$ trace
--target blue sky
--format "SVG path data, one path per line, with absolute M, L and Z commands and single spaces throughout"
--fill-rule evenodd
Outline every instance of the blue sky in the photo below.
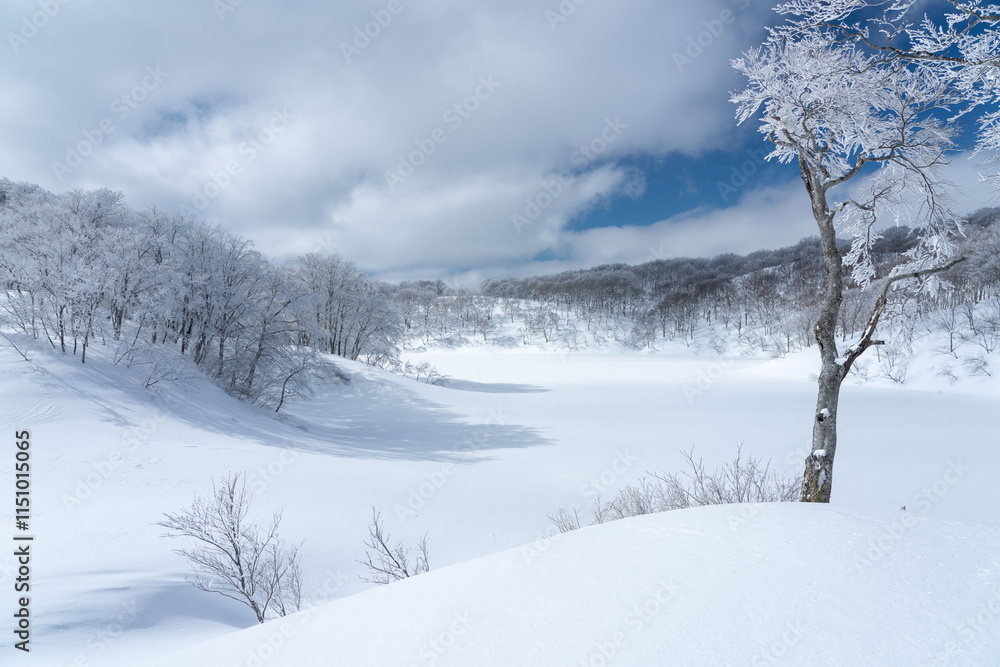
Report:
M 265 253 L 278 259 L 317 249 L 338 252 L 381 279 L 446 278 L 464 281 L 674 256 L 742 252 L 792 243 L 814 231 L 795 167 L 762 163 L 762 139 L 751 122 L 737 128 L 728 93 L 742 84 L 729 61 L 761 40 L 766 22 L 776 20 L 770 3 L 751 0 L 660 1 L 609 0 L 374 0 L 327 3 L 316 0 L 154 0 L 138 3 L 121 0 L 10 0 L 0 10 L 6 43 L 1 46 L 0 175 L 56 190 L 105 187 L 123 191 L 130 206 L 181 209 L 250 238 Z M 972 162 L 959 160 L 954 178 L 968 188 L 960 208 L 971 210 L 987 202 Z
M 782 167 L 766 162 L 767 149 L 755 133 L 748 140 L 744 137 L 730 150 L 715 150 L 694 156 L 675 152 L 664 156 L 636 155 L 619 159 L 618 164 L 642 173 L 643 185 L 641 196 L 624 193 L 606 202 L 601 202 L 570 221 L 569 229 L 578 230 L 622 224 L 647 225 L 699 208 L 725 208 L 737 205 L 742 191 L 747 188 L 757 188 L 792 182 L 798 177 L 794 168 Z

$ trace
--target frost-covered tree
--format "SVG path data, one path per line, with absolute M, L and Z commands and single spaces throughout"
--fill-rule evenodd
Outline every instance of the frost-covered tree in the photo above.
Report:
M 36 338 L 43 338 L 64 354 L 79 354 L 85 363 L 88 345 L 103 332 L 102 308 L 108 279 L 106 255 L 114 233 L 123 223 L 122 195 L 104 189 L 87 192 L 75 191 L 59 196 L 26 184 L 16 184 L 3 180 L 0 185 L 3 195 L 0 202 L 0 262 L 3 267 L 8 297 L 3 307 L 6 323 Z
M 995 151 L 1000 147 L 1000 35 L 1000 6 L 987 0 L 948 0 L 930 5 L 922 0 L 791 0 L 777 5 L 776 11 L 787 16 L 786 24 L 775 28 L 775 34 L 787 37 L 818 28 L 835 32 L 839 38 L 860 45 L 883 61 L 906 67 L 916 65 L 938 77 L 950 81 L 960 101 L 954 108 L 953 120 L 967 114 L 975 115 L 978 132 L 971 146 L 974 151 L 987 153 L 986 161 L 996 165 Z M 989 175 L 995 186 L 1000 186 L 1000 173 Z
M 232 599 L 250 608 L 260 623 L 298 611 L 301 604 L 301 569 L 299 559 L 299 545 L 287 545 L 278 533 L 283 513 L 277 510 L 266 524 L 252 521 L 253 494 L 247 493 L 245 475 L 236 472 L 213 482 L 211 497 L 195 497 L 190 507 L 174 514 L 168 513 L 156 524 L 167 529 L 166 538 L 187 538 L 189 546 L 174 551 L 186 558 L 195 572 L 188 580 L 196 588 Z
M 95 342 L 112 344 L 112 362 L 141 370 L 147 388 L 163 380 L 196 378 L 195 367 L 234 396 L 263 407 L 279 409 L 290 398 L 308 394 L 314 382 L 337 374 L 330 364 L 321 360 L 309 343 L 322 338 L 311 317 L 313 298 L 308 286 L 293 271 L 269 261 L 246 240 L 218 228 L 155 210 L 136 212 L 123 205 L 122 195 L 105 189 L 56 195 L 36 186 L 0 179 L 0 326 L 0 333 L 18 332 L 34 340 L 45 340 L 60 353 L 77 355 L 86 363 L 88 348 Z M 353 301 L 351 350 L 379 350 L 390 355 L 395 339 L 390 332 L 394 313 L 385 299 Z M 361 285 L 375 293 L 379 286 L 362 280 Z
M 817 404 L 813 422 L 812 450 L 806 461 L 801 500 L 816 502 L 829 502 L 836 446 L 840 387 L 855 361 L 875 342 L 873 337 L 893 285 L 905 279 L 918 279 L 948 267 L 955 216 L 948 209 L 948 188 L 941 175 L 948 151 L 954 148 L 953 129 L 943 118 L 963 101 L 951 77 L 938 70 L 922 68 L 904 60 L 888 59 L 856 42 L 844 41 L 838 31 L 822 27 L 801 27 L 793 31 L 773 31 L 763 45 L 744 54 L 732 64 L 747 80 L 746 88 L 732 95 L 741 124 L 760 112 L 760 130 L 774 147 L 768 158 L 798 166 L 819 232 L 825 266 L 824 292 L 813 332 L 821 357 Z M 845 289 L 845 266 L 851 268 L 853 281 L 862 287 L 876 278 L 871 249 L 880 235 L 875 224 L 888 217 L 920 230 L 920 240 L 909 252 L 909 260 L 885 277 L 877 300 L 859 340 L 839 350 L 836 335 Z M 846 255 L 838 244 L 837 229 L 851 238 L 851 246 Z
M 354 264 L 336 255 L 322 255 L 314 253 L 300 257 L 295 271 L 312 296 L 312 321 L 316 331 L 308 338 L 309 344 L 331 354 L 352 359 L 363 357 L 374 359 L 395 358 L 404 331 L 403 319 L 393 305 L 391 297 L 381 286 L 357 269 Z
M 181 273 L 175 254 L 171 252 L 171 243 L 185 223 L 181 218 L 154 209 L 140 213 L 132 211 L 127 212 L 128 223 L 115 230 L 107 250 L 109 263 L 106 305 L 112 330 L 112 339 L 118 343 L 113 360 L 130 367 L 137 363 L 150 363 L 149 346 L 166 341 L 165 333 L 170 314 L 176 306 L 178 293 L 178 277 Z M 164 377 L 157 373 L 149 376 L 154 383 Z

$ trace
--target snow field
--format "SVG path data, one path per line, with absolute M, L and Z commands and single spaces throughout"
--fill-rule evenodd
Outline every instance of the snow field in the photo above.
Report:
M 605 664 L 651 664 L 652 655 L 728 660 L 735 664 L 795 664 L 796 651 L 817 648 L 811 634 L 851 645 L 860 629 L 885 627 L 888 638 L 911 631 L 922 638 L 910 647 L 890 642 L 883 650 L 928 659 L 955 644 L 953 665 L 994 649 L 990 593 L 997 590 L 995 529 L 970 524 L 997 524 L 992 480 L 1000 462 L 992 421 L 998 399 L 989 378 L 977 379 L 982 396 L 970 396 L 967 382 L 903 385 L 886 381 L 844 386 L 833 508 L 814 521 L 811 508 L 747 506 L 641 518 L 558 536 L 546 514 L 574 506 L 587 524 L 590 503 L 650 471 L 679 470 L 691 445 L 710 468 L 732 458 L 736 444 L 796 475 L 807 452 L 815 362 L 810 350 L 778 360 L 631 353 L 553 354 L 462 349 L 414 354 L 450 377 L 449 386 L 433 386 L 350 363 L 351 384 L 323 386 L 314 401 L 295 404 L 277 421 L 206 384 L 190 394 L 167 386 L 153 394 L 95 354 L 86 365 L 37 353 L 31 366 L 3 349 L 0 384 L 10 428 L 30 428 L 33 442 L 34 561 L 33 652 L 24 664 L 127 665 L 207 640 L 220 640 L 172 664 L 250 664 L 247 651 L 266 646 L 275 653 L 262 664 L 324 664 L 336 641 L 344 664 Z M 246 471 L 260 519 L 283 507 L 282 537 L 302 545 L 308 623 L 297 617 L 279 648 L 282 620 L 256 628 L 249 610 L 185 584 L 186 564 L 155 524 L 163 512 L 180 510 L 228 471 Z M 432 572 L 352 598 L 370 587 L 358 578 L 372 505 L 381 511 L 392 537 L 411 543 L 428 531 Z M 819 603 L 834 605 L 833 628 L 798 627 L 786 607 L 821 617 Z M 915 664 L 874 653 L 858 663 L 853 649 L 817 664 Z M 931 616 L 875 622 L 909 603 Z M 641 622 L 628 614 L 654 601 L 665 610 Z M 11 561 L 0 556 L 0 586 L 9 584 Z M 807 580 L 833 568 L 828 587 Z M 0 469 L 0 488 L 13 483 L 7 464 Z M 858 650 L 875 650 L 876 638 L 865 634 Z M 870 618 L 852 625 L 850 610 L 863 610 Z M 713 632 L 718 627 L 734 629 L 720 641 Z M 781 657 L 771 649 L 793 643 Z

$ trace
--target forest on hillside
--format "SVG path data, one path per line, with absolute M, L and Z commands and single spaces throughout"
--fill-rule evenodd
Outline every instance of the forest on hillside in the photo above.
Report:
M 536 345 L 576 349 L 613 344 L 642 351 L 670 343 L 706 345 L 719 353 L 743 351 L 780 355 L 810 345 L 824 269 L 818 239 L 808 238 L 791 247 L 739 255 L 658 260 L 638 265 L 614 264 L 544 276 L 487 280 L 476 290 L 449 287 L 441 280 L 389 284 L 372 279 L 340 255 L 312 253 L 282 263 L 265 257 L 246 239 L 211 224 L 155 209 L 137 211 L 125 205 L 122 194 L 105 189 L 54 194 L 34 185 L 0 180 L 0 270 L 6 295 L 0 310 L 1 326 L 8 343 L 17 346 L 15 333 L 85 362 L 92 346 L 105 348 L 111 361 L 139 370 L 147 386 L 204 375 L 236 397 L 276 411 L 289 399 L 307 393 L 314 382 L 338 374 L 330 354 L 409 374 L 399 355 L 407 348 L 477 344 L 509 347 Z M 1000 209 L 983 209 L 964 220 L 966 261 L 921 290 L 913 286 L 893 292 L 897 328 L 886 354 L 904 354 L 917 327 L 931 328 L 947 336 L 947 354 L 966 342 L 988 354 L 1000 343 Z M 871 251 L 880 277 L 888 274 L 915 244 L 915 236 L 906 226 L 885 229 Z M 840 313 L 840 336 L 846 341 L 864 326 L 875 297 L 872 286 L 851 285 Z

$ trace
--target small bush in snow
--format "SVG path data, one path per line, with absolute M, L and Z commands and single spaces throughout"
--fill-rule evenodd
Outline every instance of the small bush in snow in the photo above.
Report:
M 905 344 L 895 342 L 891 342 L 879 350 L 880 370 L 882 376 L 898 384 L 904 384 L 908 381 L 909 363 L 909 352 L 906 348 Z
M 936 376 L 943 378 L 947 380 L 949 385 L 953 384 L 959 380 L 958 376 L 954 372 L 953 368 L 949 365 L 944 365 L 941 369 L 937 371 Z
M 196 497 L 191 507 L 176 514 L 164 514 L 164 519 L 156 524 L 170 531 L 164 536 L 193 538 L 196 544 L 191 548 L 174 550 L 189 561 L 196 574 L 187 580 L 200 590 L 216 593 L 237 601 L 251 608 L 260 623 L 276 616 L 284 616 L 299 610 L 301 602 L 301 572 L 298 557 L 299 546 L 287 546 L 277 533 L 282 512 L 275 512 L 269 523 L 262 525 L 247 520 L 253 497 L 246 492 L 245 475 L 235 473 L 213 483 L 213 494 L 207 498 Z
M 561 533 L 570 532 L 568 531 L 579 529 L 581 525 L 580 519 L 577 511 L 575 510 L 571 513 L 563 508 L 560 508 L 557 513 L 548 517 L 558 528 Z
M 367 582 L 383 585 L 429 571 L 427 536 L 426 532 L 417 543 L 415 560 L 411 561 L 410 548 L 404 546 L 402 540 L 392 545 L 392 539 L 381 520 L 381 515 L 373 508 L 373 518 L 369 530 L 369 539 L 364 542 L 366 549 L 365 560 L 359 562 L 367 568 L 369 573 L 367 577 L 360 577 Z
M 963 360 L 963 366 L 968 373 L 973 376 L 990 376 L 989 362 L 984 354 L 974 355 Z
M 776 472 L 770 466 L 770 461 L 752 457 L 742 458 L 742 443 L 733 460 L 712 472 L 707 471 L 701 458 L 694 460 L 694 450 L 682 454 L 688 465 L 688 470 L 678 473 L 653 473 L 619 489 L 611 501 L 603 502 L 598 497 L 594 503 L 592 525 L 634 516 L 707 505 L 771 502 L 793 502 L 798 500 L 801 488 L 801 479 Z M 549 517 L 563 533 L 580 527 L 580 522 L 575 510 L 572 514 L 561 508 L 556 514 Z
M 433 366 L 425 361 L 418 364 L 413 364 L 408 361 L 401 368 L 401 372 L 404 377 L 410 377 L 411 375 L 418 381 L 422 380 L 431 385 L 444 385 L 449 377 L 443 375 Z

